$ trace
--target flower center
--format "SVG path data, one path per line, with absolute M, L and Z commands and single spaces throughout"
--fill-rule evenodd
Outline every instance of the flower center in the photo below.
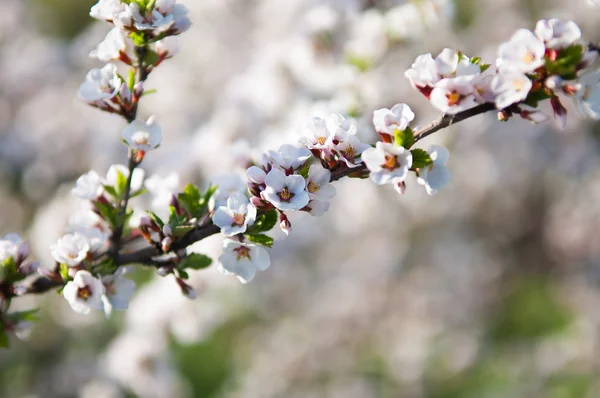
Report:
M 88 299 L 92 294 L 92 292 L 89 286 L 85 286 L 78 289 L 77 296 L 81 299 L 85 301 L 89 300 Z
M 321 144 L 319 145 L 324 145 L 326 140 L 326 138 L 322 136 L 321 136 L 316 139 L 317 143 Z
M 522 60 L 527 64 L 530 64 L 535 61 L 535 56 L 532 52 L 528 52 L 523 56 Z
M 294 194 L 290 192 L 289 188 L 286 185 L 279 194 L 279 196 L 282 201 L 289 202 L 294 195 Z
M 308 192 L 313 193 L 317 192 L 320 188 L 321 187 L 317 184 L 311 181 L 312 182 L 309 182 L 307 187 L 308 191 Z
M 351 146 L 349 146 L 343 153 L 346 158 L 350 160 L 352 160 L 355 158 L 356 154 L 356 153 L 355 149 Z
M 448 101 L 448 105 L 451 106 L 452 106 L 456 105 L 460 103 L 463 97 L 462 95 L 455 91 L 452 92 L 447 94 L 446 96 Z
M 389 155 L 385 155 L 385 163 L 380 167 L 382 167 L 389 170 L 393 170 L 398 167 L 396 166 L 398 165 L 397 158 L 396 156 Z
M 233 218 L 233 224 L 239 226 L 240 226 L 244 225 L 245 221 L 245 216 L 242 214 L 234 213 Z
M 132 140 L 138 145 L 149 145 L 149 140 L 150 138 L 148 133 L 144 132 L 138 132 L 133 135 Z
M 234 251 L 237 253 L 237 259 L 238 261 L 243 258 L 247 258 L 250 259 L 250 248 L 246 246 L 241 246 L 233 250 Z

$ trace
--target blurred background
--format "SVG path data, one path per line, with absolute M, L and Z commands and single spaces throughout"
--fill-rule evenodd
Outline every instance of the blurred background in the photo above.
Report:
M 582 119 L 571 105 L 566 132 L 552 124 L 532 125 L 521 119 L 499 124 L 492 113 L 463 122 L 421 141 L 424 148 L 436 142 L 450 147 L 451 187 L 431 198 L 412 180 L 404 197 L 367 181 L 347 180 L 337 183 L 338 194 L 323 218 L 295 214 L 291 238 L 278 240 L 272 252 L 272 266 L 247 286 L 213 268 L 190 275 L 199 296 L 194 302 L 183 297 L 172 279 L 155 276 L 151 270 L 137 270 L 131 275 L 140 285 L 128 311 L 106 320 L 102 314 L 78 315 L 55 293 L 17 301 L 14 309 L 42 306 L 42 318 L 27 342 L 11 340 L 11 349 L 0 351 L 0 397 L 259 397 L 327 397 L 476 398 L 509 397 L 588 398 L 600 396 L 600 125 Z M 438 116 L 423 97 L 411 89 L 403 74 L 418 54 L 454 47 L 493 63 L 497 46 L 519 28 L 533 29 L 538 18 L 572 18 L 582 29 L 585 40 L 600 40 L 600 10 L 587 7 L 586 0 L 186 0 L 194 26 L 180 37 L 181 53 L 152 73 L 147 86 L 159 90 L 142 101 L 141 117 L 155 115 L 166 136 L 160 149 L 148 155 L 143 165 L 156 197 L 134 201 L 136 208 L 165 206 L 158 193 L 180 189 L 189 181 L 205 185 L 241 168 L 247 158 L 298 139 L 308 118 L 337 112 L 357 118 L 362 139 L 376 141 L 370 122 L 372 110 L 405 101 L 416 111 L 418 124 L 425 124 Z M 87 55 L 110 29 L 87 16 L 93 0 L 0 0 L 0 234 L 17 231 L 29 239 L 36 258 L 51 262 L 48 248 L 64 233 L 70 216 L 83 205 L 68 194 L 77 177 L 92 168 L 103 175 L 112 163 L 125 163 L 127 149 L 119 140 L 124 121 L 79 103 L 76 92 L 88 69 L 103 66 Z M 223 239 L 216 235 L 193 247 L 216 258 Z

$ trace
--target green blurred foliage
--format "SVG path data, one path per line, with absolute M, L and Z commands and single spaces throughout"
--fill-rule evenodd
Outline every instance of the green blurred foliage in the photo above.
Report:
M 94 0 L 25 0 L 29 14 L 33 19 L 34 24 L 41 33 L 65 39 L 72 39 L 90 24 L 94 20 L 89 17 L 90 8 L 98 1 Z

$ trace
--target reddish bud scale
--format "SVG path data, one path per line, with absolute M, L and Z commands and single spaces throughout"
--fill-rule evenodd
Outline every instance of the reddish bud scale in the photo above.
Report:
M 378 133 L 381 138 L 382 142 L 387 143 L 393 143 L 393 138 L 391 135 L 386 133 L 378 132 Z

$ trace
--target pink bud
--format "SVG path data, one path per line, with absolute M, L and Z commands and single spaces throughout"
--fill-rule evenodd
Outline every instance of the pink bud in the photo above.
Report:
M 166 253 L 167 252 L 169 251 L 172 243 L 172 239 L 170 237 L 166 237 L 162 240 L 161 245 L 162 251 Z

